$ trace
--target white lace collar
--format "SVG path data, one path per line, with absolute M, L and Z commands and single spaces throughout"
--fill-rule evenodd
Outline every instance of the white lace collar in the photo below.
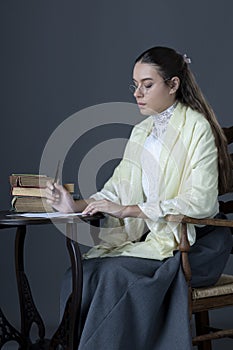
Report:
M 176 109 L 177 103 L 176 101 L 172 106 L 168 107 L 167 109 L 162 112 L 155 115 L 153 115 L 153 126 L 152 135 L 157 138 L 161 138 L 161 137 L 165 132 L 170 119 L 173 114 L 175 107 Z

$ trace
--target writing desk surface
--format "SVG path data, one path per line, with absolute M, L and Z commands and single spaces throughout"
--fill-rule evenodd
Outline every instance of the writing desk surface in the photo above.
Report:
M 31 217 L 25 217 L 17 215 L 22 213 L 16 213 L 12 211 L 8 210 L 3 210 L 5 211 L 0 211 L 0 228 L 4 228 L 8 226 L 11 227 L 19 226 L 24 225 L 38 225 L 42 224 L 61 223 L 73 223 L 86 222 L 90 222 L 90 223 L 100 219 L 104 216 L 100 213 L 93 216 L 82 216 L 62 217 L 58 217 L 50 219 L 51 218 Z

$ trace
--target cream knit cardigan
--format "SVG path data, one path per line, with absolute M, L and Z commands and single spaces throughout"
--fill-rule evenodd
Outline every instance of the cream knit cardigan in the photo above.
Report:
M 145 141 L 153 127 L 153 116 L 149 117 L 134 127 L 124 153 L 123 159 L 101 191 L 91 196 L 97 200 L 104 198 L 123 205 L 138 205 L 148 219 L 132 218 L 118 219 L 107 215 L 99 236 L 101 240 L 100 244 L 92 248 L 83 256 L 87 258 L 113 256 L 133 256 L 145 258 L 162 260 L 173 255 L 173 251 L 177 250 L 180 239 L 180 224 L 164 222 L 163 217 L 168 214 L 182 214 L 197 218 L 212 217 L 218 213 L 218 177 L 217 150 L 209 122 L 199 113 L 183 105 L 178 103 L 170 120 L 164 136 L 160 156 L 158 177 L 159 185 L 159 191 L 156 202 L 147 202 L 143 192 L 142 185 L 141 155 Z M 188 236 L 191 246 L 195 241 L 195 225 L 188 224 Z M 145 241 L 138 242 L 145 231 L 145 227 L 150 231 Z

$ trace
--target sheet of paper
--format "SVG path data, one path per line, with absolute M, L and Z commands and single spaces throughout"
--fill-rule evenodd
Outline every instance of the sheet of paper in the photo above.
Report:
M 19 216 L 31 218 L 52 218 L 67 217 L 78 216 L 82 216 L 82 214 L 81 212 L 73 213 L 68 213 L 56 212 L 48 213 L 44 212 L 46 213 L 25 213 L 19 214 L 21 213 L 10 214 L 6 216 Z

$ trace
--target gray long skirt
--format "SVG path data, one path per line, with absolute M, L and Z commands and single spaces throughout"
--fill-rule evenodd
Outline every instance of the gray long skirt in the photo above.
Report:
M 83 262 L 84 278 L 82 309 L 82 332 L 79 350 L 192 350 L 188 311 L 188 300 L 187 287 L 180 263 L 180 252 L 175 252 L 174 257 L 162 261 L 130 257 L 115 257 L 90 259 Z M 214 284 L 218 279 L 223 270 L 229 256 L 232 240 L 230 230 L 222 228 L 205 227 L 197 230 L 197 240 L 190 253 L 190 261 L 193 275 L 192 280 L 192 286 L 204 286 Z M 65 303 L 71 291 L 71 272 L 69 268 L 64 278 L 61 293 L 61 312 L 64 308 Z

